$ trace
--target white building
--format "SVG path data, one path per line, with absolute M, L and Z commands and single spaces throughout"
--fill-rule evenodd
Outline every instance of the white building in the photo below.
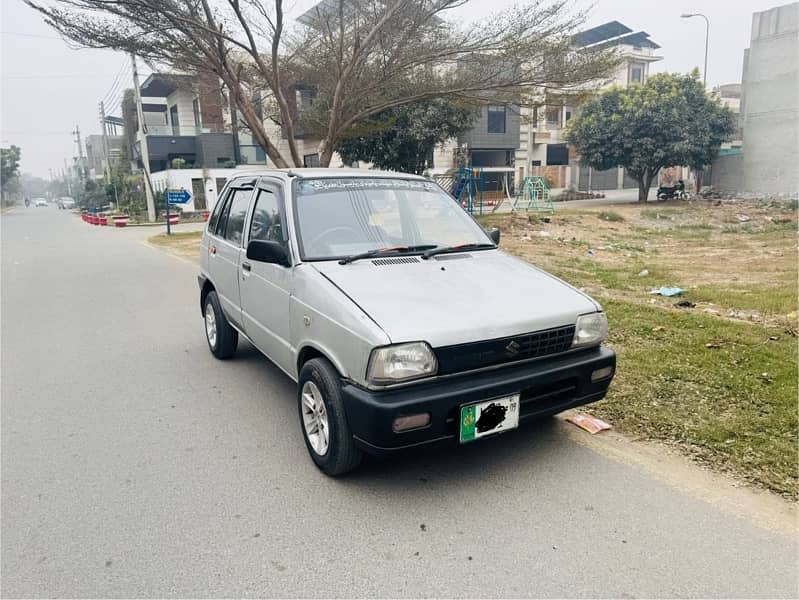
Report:
M 573 187 L 583 190 L 600 190 L 638 187 L 636 183 L 624 174 L 621 168 L 601 172 L 579 166 L 570 155 L 564 136 L 565 125 L 579 109 L 567 95 L 541 94 L 521 108 L 522 123 L 519 146 L 516 152 L 516 170 L 518 180 L 529 174 L 546 176 L 550 183 L 550 187 L 557 188 Z M 576 34 L 573 40 L 575 48 L 598 48 L 615 47 L 621 59 L 619 67 L 607 80 L 599 82 L 593 89 L 601 90 L 616 86 L 625 86 L 645 83 L 650 74 L 650 64 L 663 59 L 654 52 L 661 47 L 649 38 L 649 34 L 642 31 L 636 32 L 618 21 L 612 21 Z
M 151 179 L 154 191 L 164 193 L 168 190 L 184 190 L 192 196 L 186 204 L 179 205 L 180 209 L 185 212 L 212 210 L 228 178 L 236 174 L 237 168 L 209 168 L 203 169 L 192 168 L 188 169 L 169 169 L 151 173 Z M 238 172 L 250 168 L 245 165 L 240 168 Z

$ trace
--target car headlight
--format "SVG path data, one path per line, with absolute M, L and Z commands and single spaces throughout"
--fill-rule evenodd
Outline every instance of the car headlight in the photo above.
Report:
M 608 327 L 607 318 L 604 312 L 598 312 L 585 315 L 582 315 L 577 318 L 574 337 L 572 346 L 596 345 L 607 339 Z
M 424 342 L 413 342 L 400 344 L 374 349 L 371 354 L 367 371 L 367 379 L 374 383 L 395 383 L 432 375 L 437 372 L 437 361 L 429 345 Z

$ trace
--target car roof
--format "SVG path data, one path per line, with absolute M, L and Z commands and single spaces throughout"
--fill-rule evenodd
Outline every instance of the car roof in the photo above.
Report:
M 266 176 L 275 176 L 282 179 L 301 178 L 349 178 L 353 177 L 372 178 L 384 178 L 426 180 L 423 176 L 405 173 L 367 169 L 345 168 L 295 168 L 279 169 L 265 167 L 257 169 L 244 169 L 232 175 L 230 179 L 248 178 Z

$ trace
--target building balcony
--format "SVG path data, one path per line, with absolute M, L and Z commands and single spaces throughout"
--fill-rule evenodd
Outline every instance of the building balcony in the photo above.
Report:
M 205 133 L 210 133 L 212 132 L 211 128 L 191 125 L 192 126 L 174 126 L 166 124 L 160 125 L 151 125 L 149 123 L 146 127 L 146 135 L 151 136 L 172 136 L 176 137 L 181 136 L 188 136 L 193 137 Z

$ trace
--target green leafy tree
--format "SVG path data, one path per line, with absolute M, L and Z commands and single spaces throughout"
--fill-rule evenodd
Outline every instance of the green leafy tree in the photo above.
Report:
M 337 149 L 345 162 L 366 161 L 384 169 L 421 174 L 426 168 L 435 146 L 450 138 L 459 136 L 470 128 L 477 115 L 477 110 L 474 105 L 445 99 L 435 99 L 389 109 L 378 114 L 351 130 L 348 136 L 342 139 Z
M 601 170 L 622 166 L 638 184 L 640 201 L 646 201 L 651 186 L 662 168 L 677 165 L 687 165 L 697 169 L 711 163 L 718 153 L 719 146 L 734 132 L 734 118 L 732 112 L 722 105 L 717 97 L 706 93 L 696 71 L 690 74 L 660 74 L 650 77 L 645 84 L 611 89 L 583 105 L 578 115 L 570 123 L 566 133 L 566 140 L 577 149 L 582 164 Z
M 10 197 L 18 193 L 20 188 L 18 179 L 19 173 L 19 163 L 21 155 L 21 151 L 18 146 L 12 145 L 7 148 L 0 148 L 0 186 L 2 193 L 2 204 L 10 203 Z

